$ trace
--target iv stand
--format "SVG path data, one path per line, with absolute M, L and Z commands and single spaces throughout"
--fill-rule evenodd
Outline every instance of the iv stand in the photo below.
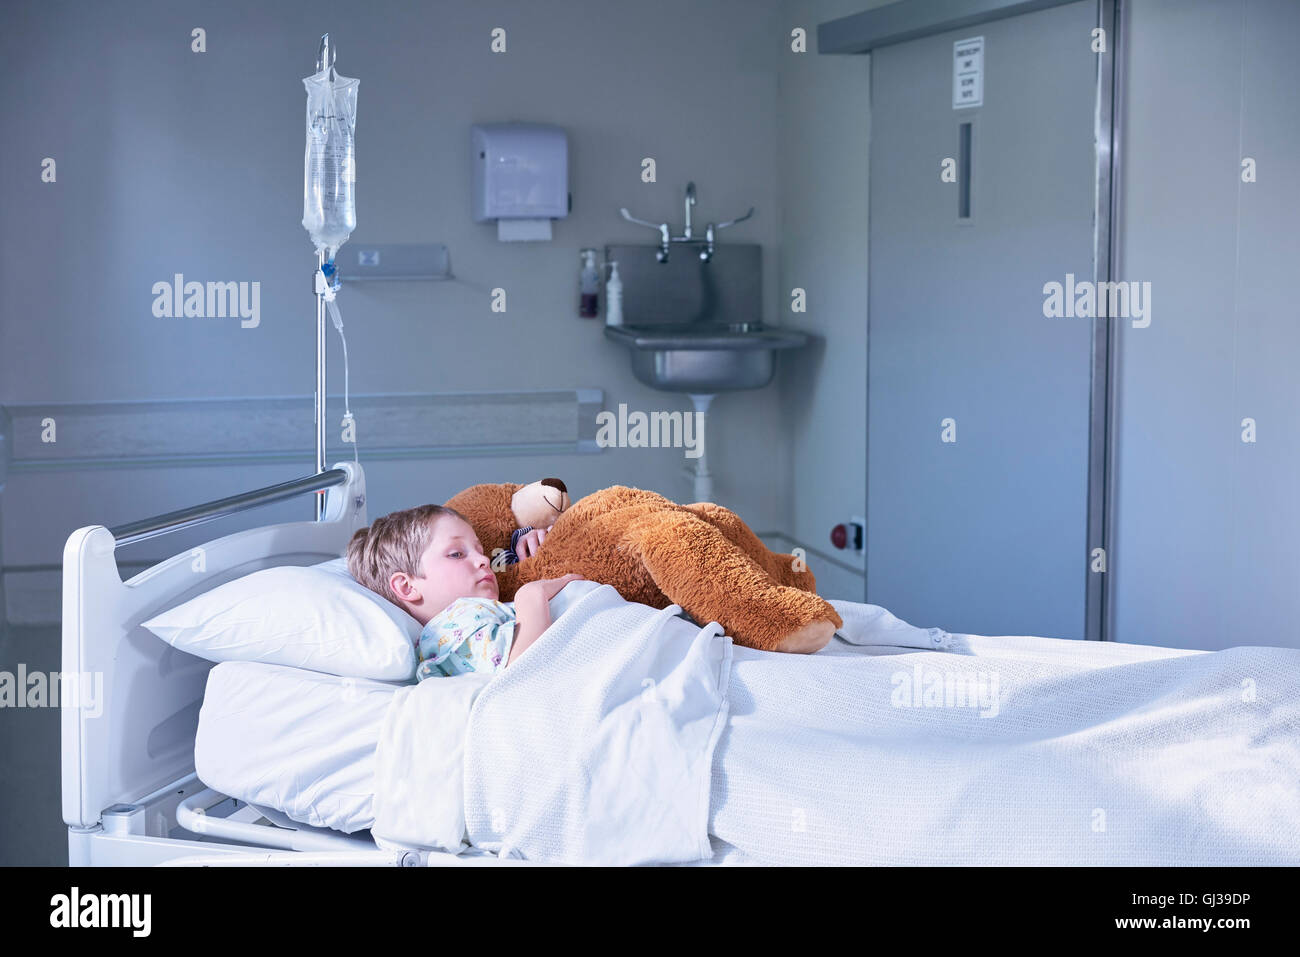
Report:
M 326 468 L 326 331 L 326 306 L 323 267 L 325 263 L 325 254 L 323 250 L 318 253 L 318 263 L 314 278 L 314 286 L 317 303 L 317 350 L 315 406 L 316 445 L 316 471 L 321 474 Z M 332 66 L 336 57 L 336 51 L 331 44 L 328 33 L 321 38 L 316 64 L 318 73 Z M 318 522 L 323 518 L 326 498 L 324 494 L 316 493 L 315 498 L 315 518 Z

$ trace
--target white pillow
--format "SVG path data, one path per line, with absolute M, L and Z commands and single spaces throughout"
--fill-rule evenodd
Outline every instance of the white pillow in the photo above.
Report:
M 347 571 L 345 559 L 340 558 L 314 566 L 282 566 L 264 569 L 224 584 L 143 622 L 143 626 L 176 648 L 212 661 L 255 661 L 305 669 L 339 676 L 389 681 L 414 681 L 421 625 L 404 610 L 356 582 Z

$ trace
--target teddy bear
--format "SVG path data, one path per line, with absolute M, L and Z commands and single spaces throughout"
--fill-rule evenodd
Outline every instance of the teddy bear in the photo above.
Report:
M 500 600 L 511 601 L 522 584 L 575 572 L 587 579 L 614 587 L 624 599 L 662 609 L 676 603 L 698 624 L 717 620 L 735 643 L 766 651 L 814 653 L 825 646 L 843 622 L 832 605 L 815 593 L 815 577 L 795 555 L 771 552 L 737 515 L 709 501 L 682 505 L 652 491 L 620 485 L 607 487 L 571 503 L 565 482 L 554 477 L 526 484 L 507 483 L 474 485 L 444 503 L 464 516 L 477 535 L 497 574 Z M 514 530 L 528 527 L 550 529 L 541 548 L 534 555 L 512 564 L 501 564 L 501 555 L 511 547 Z

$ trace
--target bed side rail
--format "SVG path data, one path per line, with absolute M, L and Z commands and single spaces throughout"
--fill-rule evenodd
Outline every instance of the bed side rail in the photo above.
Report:
M 346 484 L 350 477 L 345 469 L 336 467 L 312 475 L 216 500 L 196 506 L 167 513 L 108 529 L 118 546 L 151 538 L 218 519 L 251 508 L 287 499 L 304 492 L 318 492 Z

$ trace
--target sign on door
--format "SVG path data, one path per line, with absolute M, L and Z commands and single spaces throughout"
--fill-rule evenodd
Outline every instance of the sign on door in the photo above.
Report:
M 982 105 L 984 36 L 980 36 L 955 42 L 953 46 L 953 109 L 977 107 Z

